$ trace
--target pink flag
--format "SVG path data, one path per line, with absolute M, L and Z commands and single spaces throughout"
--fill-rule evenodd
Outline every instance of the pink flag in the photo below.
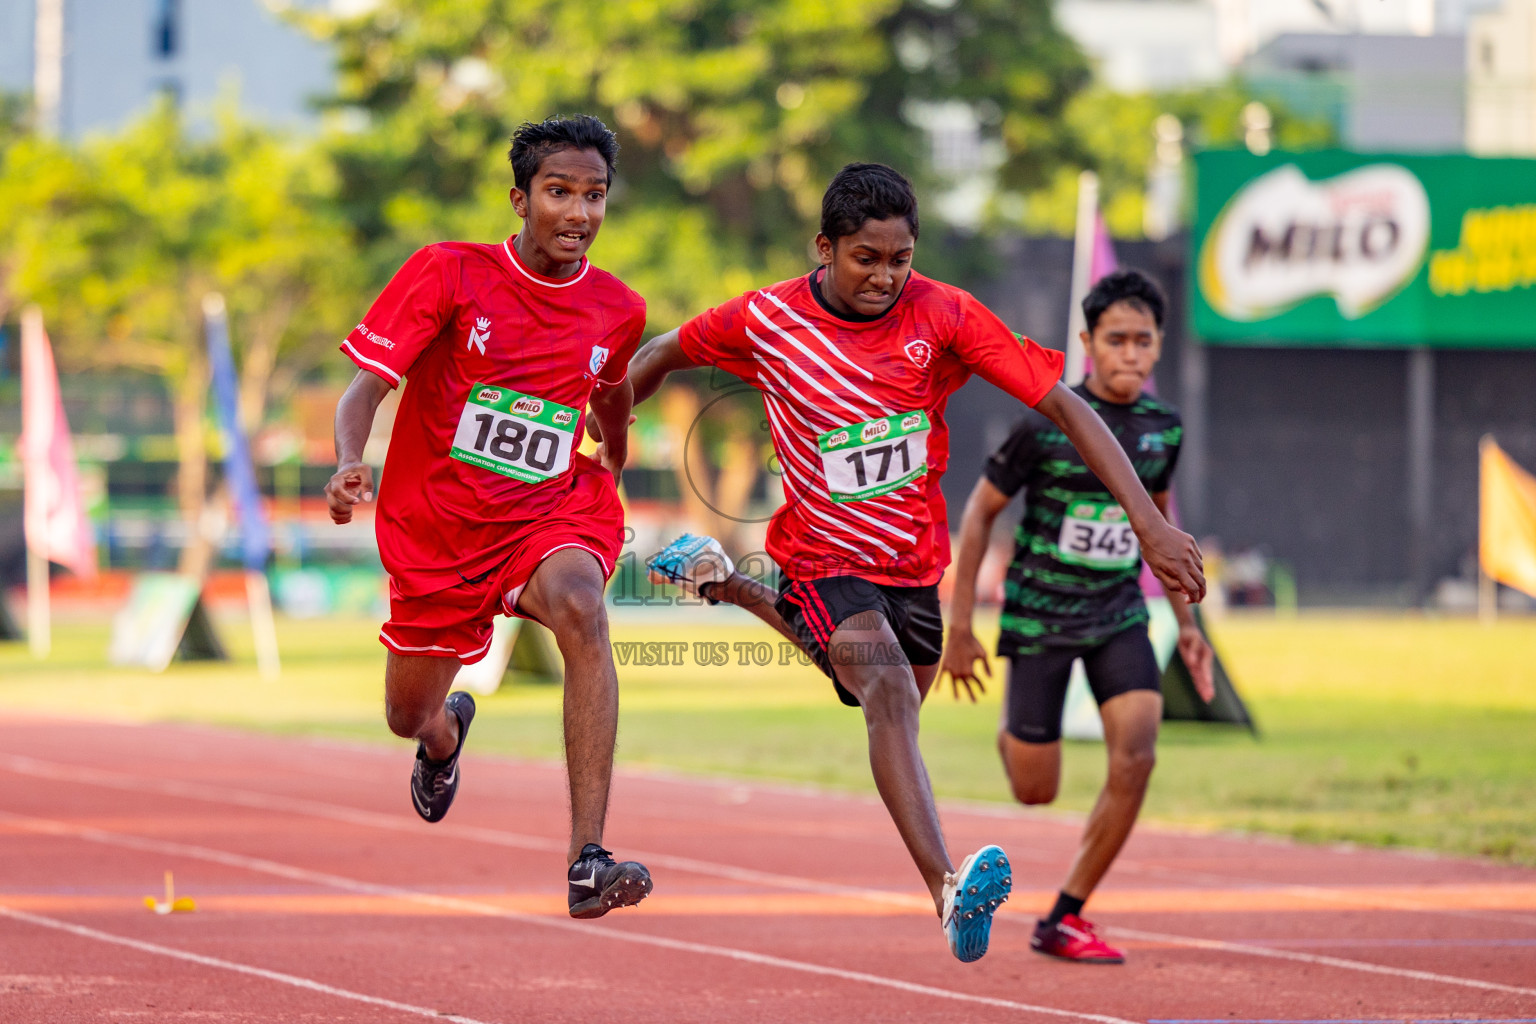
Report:
M 1096 213 L 1092 253 L 1090 262 L 1089 287 L 1108 274 L 1118 269 L 1118 262 L 1115 255 L 1110 237 L 1101 213 Z
M 93 535 L 85 515 L 71 439 L 59 388 L 57 372 L 40 310 L 33 306 L 23 312 L 21 342 L 23 429 L 21 447 L 24 476 L 24 526 L 27 545 L 34 553 L 67 567 L 83 577 L 94 578 L 97 569 Z
M 1101 213 L 1095 210 L 1092 243 L 1088 261 L 1089 267 L 1087 286 L 1089 290 L 1101 279 L 1118 268 L 1118 263 L 1113 249 L 1112 242 Z M 1082 375 L 1084 380 L 1092 371 L 1092 360 L 1084 355 Z M 1069 345 L 1076 346 L 1080 343 L 1074 338 L 1069 340 Z

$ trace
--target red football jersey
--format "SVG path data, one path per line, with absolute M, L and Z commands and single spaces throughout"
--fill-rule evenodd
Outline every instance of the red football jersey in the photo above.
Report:
M 943 417 L 948 397 L 974 372 L 1032 407 L 1060 378 L 1064 356 L 1013 334 L 998 317 L 968 293 L 912 272 L 895 304 L 881 316 L 865 320 L 842 319 L 822 305 L 811 285 L 818 272 L 746 294 L 689 320 L 680 330 L 680 347 L 695 363 L 715 365 L 761 390 L 777 457 L 782 467 L 786 503 L 770 522 L 768 552 L 793 580 L 852 574 L 877 583 L 916 586 L 938 582 L 950 560 L 947 517 L 939 480 L 948 463 L 948 432 Z
M 576 451 L 593 387 L 622 382 L 645 325 L 645 301 L 616 278 L 583 260 L 577 273 L 564 279 L 545 278 L 524 266 L 511 244 L 443 242 L 419 250 L 399 270 L 340 348 L 359 366 L 395 385 L 410 377 L 399 408 L 379 490 L 378 538 L 382 562 L 407 597 L 430 593 L 488 571 L 575 486 L 575 467 L 591 462 Z

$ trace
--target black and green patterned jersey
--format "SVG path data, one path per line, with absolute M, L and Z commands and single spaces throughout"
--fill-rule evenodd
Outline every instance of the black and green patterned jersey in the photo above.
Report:
M 1088 646 L 1149 618 L 1139 585 L 1141 564 L 1139 544 L 1124 512 L 1065 435 L 1043 415 L 1032 410 L 989 460 L 985 469 L 986 478 L 1006 496 L 1025 490 L 1025 510 L 1015 533 L 1015 552 L 1007 574 L 998 653 L 1002 656 L 1028 655 L 1047 647 Z M 1182 438 L 1181 419 L 1172 407 L 1145 392 L 1129 405 L 1100 400 L 1080 384 L 1072 390 L 1099 413 L 1122 447 L 1149 494 L 1168 490 Z

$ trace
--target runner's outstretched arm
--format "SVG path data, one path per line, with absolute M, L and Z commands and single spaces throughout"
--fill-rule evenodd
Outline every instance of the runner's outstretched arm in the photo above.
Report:
M 595 454 L 597 461 L 612 473 L 617 483 L 627 458 L 627 429 L 632 420 L 633 391 L 631 382 L 627 379 L 616 385 L 603 385 L 595 389 L 590 400 L 591 419 L 595 421 L 596 437 L 600 442 Z
M 1170 593 L 1178 591 L 1194 603 L 1204 598 L 1205 584 L 1201 554 L 1193 538 L 1170 525 L 1145 490 L 1123 450 L 1098 414 L 1085 401 L 1059 382 L 1034 407 L 1058 426 L 1078 450 L 1090 470 L 1102 481 L 1125 511 L 1139 540 L 1148 565 Z
M 1195 620 L 1185 595 L 1170 591 L 1166 594 L 1179 626 L 1177 646 L 1180 655 L 1190 673 L 1193 684 L 1202 700 L 1208 703 L 1215 697 L 1213 670 L 1213 652 Z M 1151 495 L 1153 501 L 1166 518 L 1169 510 L 1169 496 L 1167 491 L 1159 491 Z
M 378 406 L 392 386 L 382 378 L 368 370 L 359 370 L 338 403 L 335 419 L 334 436 L 338 467 L 325 488 L 331 518 L 337 525 L 351 522 L 353 505 L 373 500 L 374 490 L 371 467 L 363 461 L 363 454 Z
M 986 552 L 994 520 L 1011 499 L 982 475 L 967 500 L 960 528 L 960 547 L 953 567 L 954 583 L 949 613 L 949 626 L 940 669 L 949 674 L 954 695 L 958 700 L 962 682 L 973 704 L 977 699 L 973 686 L 985 693 L 985 686 L 976 673 L 976 662 L 980 662 L 982 671 L 990 680 L 991 674 L 987 652 L 972 631 L 977 574 Z

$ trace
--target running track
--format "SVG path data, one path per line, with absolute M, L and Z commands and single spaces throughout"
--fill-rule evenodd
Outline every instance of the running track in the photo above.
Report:
M 0 1021 L 66 1024 L 82 1021 L 485 1022 L 977 1022 L 1488 1021 L 1536 1023 L 1536 872 L 1469 861 L 1140 830 L 1089 910 L 1131 957 L 1125 968 L 1098 968 L 1052 962 L 1027 951 L 1031 915 L 1046 908 L 1078 836 L 1075 821 L 1005 808 L 947 805 L 943 815 L 956 857 L 989 840 L 1002 844 L 1014 862 L 1016 894 L 997 919 L 990 955 L 974 966 L 954 962 L 895 831 L 877 802 L 798 789 L 627 772 L 617 778 L 608 844 L 652 868 L 657 890 L 641 907 L 580 923 L 564 915 L 565 800 L 561 767 L 466 754 L 459 800 L 447 821 L 428 827 L 411 812 L 406 791 L 409 749 L 326 744 L 202 728 L 0 718 Z M 198 912 L 157 917 L 143 906 L 169 868 Z

